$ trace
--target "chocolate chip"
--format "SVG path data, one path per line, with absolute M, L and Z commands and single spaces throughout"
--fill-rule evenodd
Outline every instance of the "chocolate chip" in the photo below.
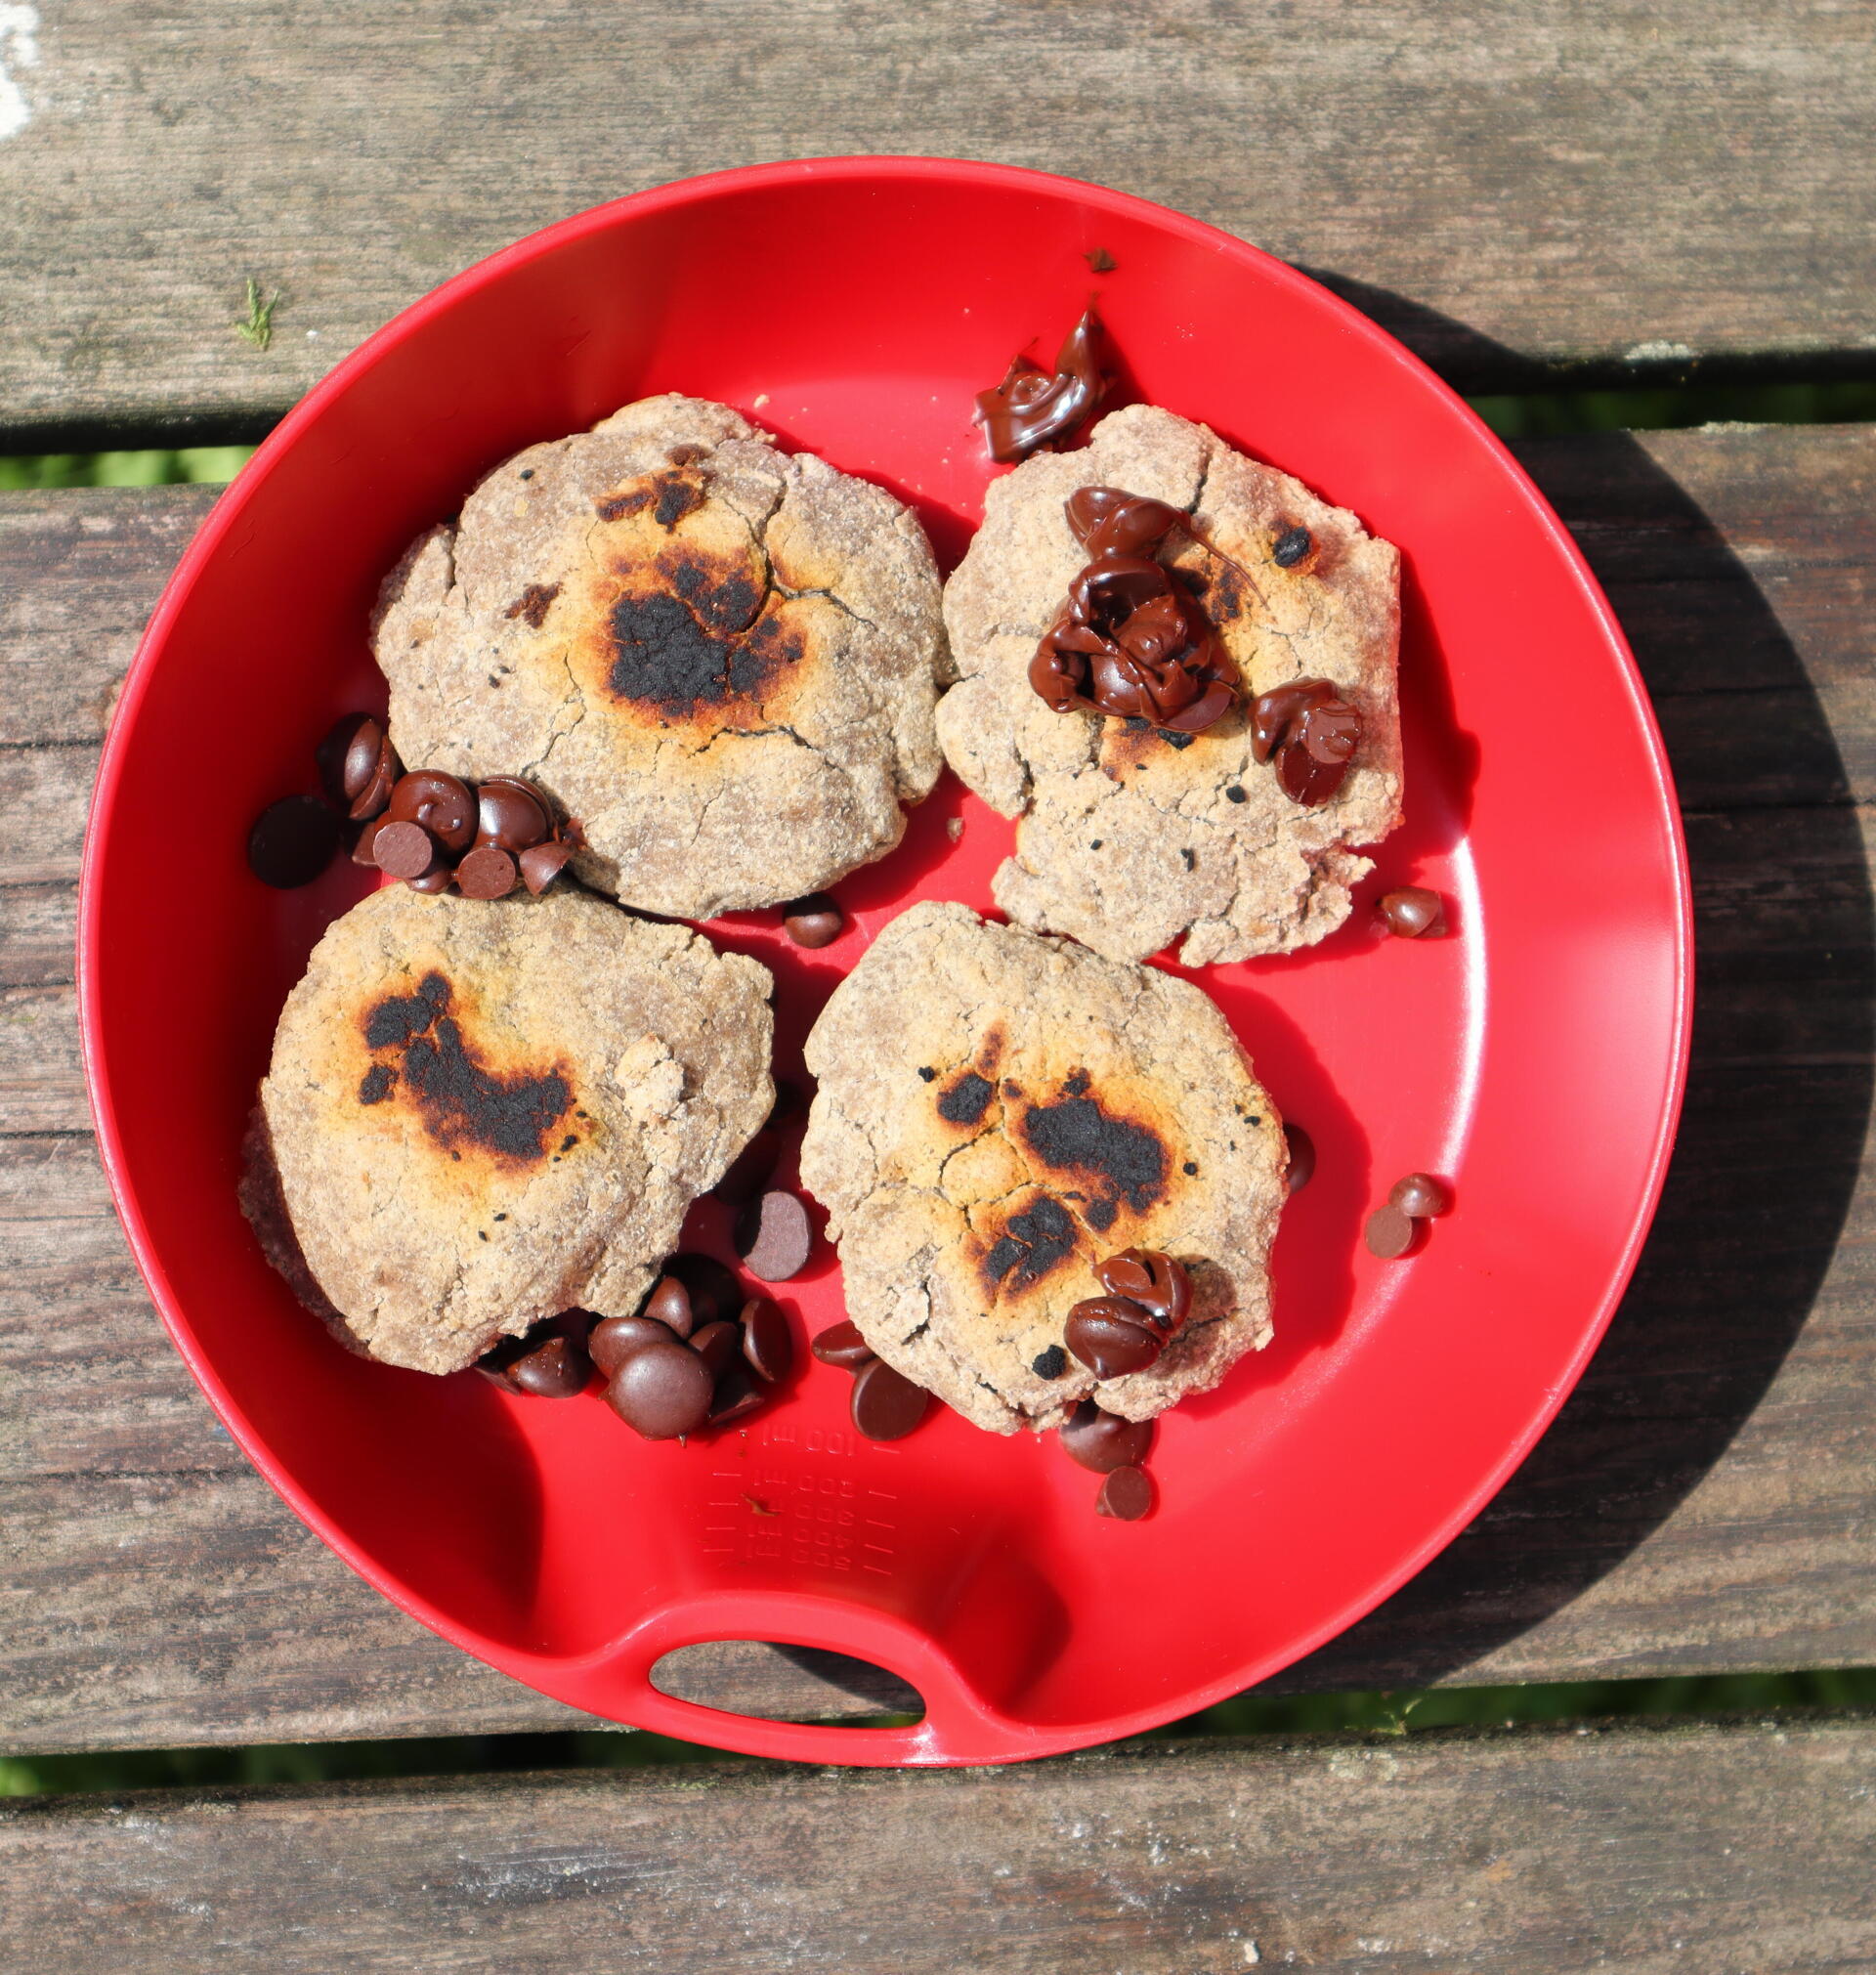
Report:
M 718 1426 L 727 1424 L 754 1410 L 763 1403 L 766 1393 L 744 1365 L 734 1364 L 727 1372 L 715 1392 L 708 1416 L 709 1425 Z
M 382 826 L 382 819 L 373 819 L 363 823 L 359 830 L 350 853 L 352 863 L 370 868 L 376 868 L 374 845 L 377 833 Z
M 619 1315 L 606 1318 L 594 1325 L 587 1342 L 588 1352 L 602 1375 L 611 1380 L 619 1367 L 635 1351 L 657 1344 L 668 1344 L 674 1340 L 669 1328 L 646 1315 Z
M 1417 1172 L 1406 1176 L 1394 1184 L 1387 1197 L 1388 1203 L 1412 1219 L 1437 1217 L 1449 1211 L 1451 1204 L 1450 1190 L 1441 1181 L 1428 1174 Z
M 1443 900 L 1437 892 L 1422 887 L 1408 886 L 1390 890 L 1380 898 L 1377 909 L 1389 933 L 1401 938 L 1437 937 L 1445 931 Z
M 664 1274 L 680 1280 L 688 1294 L 695 1324 L 735 1318 L 746 1297 L 733 1269 L 713 1257 L 698 1252 L 683 1252 L 669 1258 L 664 1267 Z
M 930 1395 L 885 1361 L 877 1358 L 860 1369 L 855 1379 L 851 1398 L 851 1415 L 856 1430 L 868 1438 L 882 1441 L 898 1440 L 913 1432 L 926 1414 Z
M 464 897 L 481 900 L 494 900 L 506 896 L 515 886 L 518 878 L 515 862 L 508 852 L 491 843 L 471 850 L 457 866 L 454 874 L 457 886 Z
M 656 1321 L 680 1339 L 690 1338 L 697 1321 L 688 1288 L 679 1276 L 665 1273 L 655 1285 L 640 1312 L 643 1317 Z
M 382 724 L 368 713 L 355 712 L 341 717 L 316 748 L 316 759 L 326 794 L 335 805 L 348 805 L 364 788 L 374 774 L 384 738 Z
M 296 888 L 314 880 L 327 868 L 340 844 L 339 819 L 328 805 L 312 795 L 293 795 L 271 804 L 253 824 L 246 846 L 250 871 L 263 882 L 275 888 Z
M 1291 1195 L 1299 1191 L 1308 1183 L 1316 1169 L 1316 1151 L 1312 1140 L 1300 1125 L 1288 1123 L 1283 1127 L 1289 1152 L 1287 1190 Z
M 857 1372 L 874 1359 L 875 1355 L 855 1324 L 849 1320 L 843 1320 L 819 1333 L 811 1342 L 811 1353 L 821 1361 L 850 1372 Z
M 793 1339 L 789 1323 L 776 1304 L 765 1298 L 754 1298 L 745 1305 L 742 1314 L 742 1351 L 746 1363 L 765 1384 L 775 1385 L 788 1377 L 793 1362 Z
M 1143 1309 L 1165 1332 L 1180 1328 L 1189 1312 L 1191 1296 L 1189 1272 L 1179 1262 L 1161 1252 L 1132 1248 L 1106 1259 L 1097 1267 L 1096 1274 L 1110 1297 L 1122 1299 Z
M 919 1066 L 917 1073 L 921 1080 L 928 1083 L 935 1080 L 938 1073 L 936 1069 L 930 1066 Z
M 584 1392 L 593 1366 L 587 1351 L 577 1340 L 565 1336 L 551 1336 L 514 1361 L 509 1372 L 516 1387 L 527 1395 L 545 1397 L 570 1397 Z
M 1067 1368 L 1068 1357 L 1064 1349 L 1058 1345 L 1052 1345 L 1037 1355 L 1032 1362 L 1031 1371 L 1041 1379 L 1053 1380 L 1061 1376 Z
M 1124 1467 L 1136 1467 L 1145 1460 L 1154 1437 L 1154 1422 L 1131 1422 L 1102 1409 L 1091 1399 L 1084 1399 L 1058 1433 L 1061 1445 L 1070 1458 L 1092 1473 L 1107 1474 Z
M 724 1376 L 732 1365 L 740 1361 L 742 1341 L 739 1325 L 728 1321 L 713 1321 L 703 1326 L 692 1337 L 691 1346 L 706 1366 L 713 1384 Z
M 432 894 L 444 892 L 450 886 L 453 875 L 447 863 L 439 860 L 430 870 L 406 881 L 409 888 L 422 893 Z
M 1418 1224 L 1396 1206 L 1389 1204 L 1378 1208 L 1367 1220 L 1364 1230 L 1364 1241 L 1370 1252 L 1381 1259 L 1397 1259 L 1406 1255 L 1414 1245 L 1418 1231 Z
M 1124 1299 L 1111 1296 L 1085 1300 L 1071 1309 L 1064 1328 L 1067 1350 L 1101 1379 L 1116 1378 L 1145 1369 L 1159 1357 L 1165 1339 L 1137 1308 Z
M 790 1279 L 806 1266 L 814 1241 L 806 1207 L 798 1196 L 786 1191 L 770 1190 L 747 1203 L 739 1217 L 735 1233 L 735 1246 L 748 1271 L 767 1283 Z
M 436 844 L 423 826 L 413 821 L 397 820 L 383 822 L 377 829 L 373 844 L 374 859 L 379 869 L 394 879 L 413 880 L 426 876 L 438 862 Z
M 798 946 L 809 949 L 825 948 L 840 935 L 844 924 L 843 913 L 833 899 L 825 893 L 815 893 L 784 906 L 784 927 L 790 940 Z
M 1299 525 L 1288 530 L 1278 537 L 1272 551 L 1273 559 L 1280 568 L 1290 569 L 1300 563 L 1309 553 L 1313 544 L 1310 531 Z
M 552 883 L 574 853 L 574 845 L 564 839 L 535 845 L 522 851 L 518 860 L 521 877 L 531 894 L 537 896 Z
M 363 784 L 351 798 L 348 815 L 351 820 L 363 821 L 377 817 L 385 811 L 403 768 L 387 737 L 381 737 L 375 759 Z M 348 761 L 348 774 L 354 765 Z
M 708 1419 L 714 1395 L 710 1375 L 703 1358 L 689 1347 L 674 1340 L 649 1344 L 629 1353 L 606 1388 L 606 1400 L 626 1424 L 648 1439 L 670 1439 L 697 1431 Z
M 1248 800 L 1246 791 L 1240 785 L 1235 784 L 1227 786 L 1224 792 L 1227 799 L 1235 804 L 1240 804 Z
M 513 855 L 543 842 L 550 835 L 551 823 L 545 804 L 532 787 L 520 778 L 497 776 L 486 779 L 477 787 L 477 826 L 474 841 L 478 847 L 491 844 Z
M 477 798 L 466 784 L 452 775 L 434 769 L 409 770 L 398 780 L 392 792 L 388 813 L 393 822 L 420 823 L 448 852 L 459 853 L 468 849 L 474 840 L 479 813 Z
M 1153 1483 L 1142 1470 L 1134 1466 L 1122 1466 L 1108 1474 L 1097 1498 L 1096 1511 L 1100 1516 L 1125 1521 L 1140 1520 L 1149 1514 L 1154 1504 Z

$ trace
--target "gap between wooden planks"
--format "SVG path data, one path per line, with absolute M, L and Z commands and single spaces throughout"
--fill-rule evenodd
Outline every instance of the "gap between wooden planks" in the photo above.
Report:
M 1866 1423 L 1876 1358 L 1868 1277 L 1876 1216 L 1864 1178 L 1876 963 L 1864 831 L 1876 766 L 1876 705 L 1868 665 L 1876 546 L 1876 428 L 1760 429 L 1541 443 L 1522 452 L 1590 551 L 1640 654 L 1676 758 L 1694 861 L 1702 971 L 1694 1066 L 1683 1138 L 1658 1224 L 1635 1287 L 1588 1376 L 1525 1469 L 1459 1543 L 1372 1618 L 1283 1678 L 1286 1688 L 1531 1680 L 1852 1663 L 1875 1659 L 1876 1456 Z M 0 757 L 0 810 L 10 854 L 0 878 L 0 1745 L 24 1750 L 546 1728 L 580 1720 L 432 1639 L 364 1588 L 290 1518 L 214 1426 L 149 1311 L 118 1234 L 85 1129 L 68 985 L 70 884 L 97 737 L 141 620 L 209 496 L 198 489 L 0 497 L 0 705 L 12 725 Z M 758 1713 L 861 1713 L 891 1691 L 752 1646 L 701 1651 L 677 1683 L 687 1696 Z
M 15 450 L 260 432 L 369 331 L 463 267 L 556 220 L 623 193 L 733 164 L 855 152 L 945 154 L 1033 166 L 1129 191 L 1216 224 L 1330 280 L 1457 383 L 1499 390 L 1571 374 L 1639 379 L 1790 369 L 1872 375 L 1876 268 L 1876 43 L 1856 7 L 1676 0 L 1624 10 L 1587 0 L 1454 12 L 1435 0 L 1182 0 L 1050 7 L 1010 0 L 836 0 L 751 12 L 670 1 L 541 0 L 521 20 L 496 7 L 334 0 L 312 15 L 289 0 L 171 0 L 161 8 L 67 0 L 41 10 L 33 64 L 20 42 L 0 49 L 16 96 L 0 229 L 0 419 Z M 280 294 L 265 351 L 237 335 L 247 279 Z

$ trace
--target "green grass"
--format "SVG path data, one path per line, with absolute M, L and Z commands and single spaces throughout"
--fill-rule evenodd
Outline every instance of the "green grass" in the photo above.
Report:
M 1439 1727 L 1481 1727 L 1631 1717 L 1709 1717 L 1806 1708 L 1876 1708 L 1876 1669 L 1405 1692 L 1238 1697 L 1138 1740 L 1207 1735 L 1262 1736 L 1355 1733 L 1401 1737 Z M 650 1734 L 576 1733 L 357 1741 L 47 1756 L 0 1761 L 0 1796 L 121 1791 L 130 1788 L 286 1784 L 566 1769 L 602 1769 L 745 1760 L 714 1749 Z
M 1283 1735 L 1352 1732 L 1399 1736 L 1446 1726 L 1486 1726 L 1621 1717 L 1682 1717 L 1815 1707 L 1876 1708 L 1876 1669 L 1845 1671 L 1271 1697 L 1244 1696 L 1162 1730 L 1161 1735 Z M 593 1732 L 162 1750 L 0 1759 L 0 1796 L 170 1786 L 286 1783 L 566 1768 L 605 1768 L 729 1760 L 722 1752 L 653 1735 Z M 1471 402 L 1495 431 L 1509 439 L 1625 429 L 1672 429 L 1722 421 L 1808 422 L 1876 420 L 1876 384 L 1705 386 L 1476 398 Z M 251 454 L 249 446 L 0 458 L 0 490 L 228 482 Z

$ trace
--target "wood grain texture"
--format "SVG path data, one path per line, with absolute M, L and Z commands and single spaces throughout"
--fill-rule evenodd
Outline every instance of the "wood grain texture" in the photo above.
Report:
M 1595 560 L 1649 678 L 1682 784 L 1694 872 L 1701 975 L 1694 1061 L 1684 1127 L 1658 1224 L 1635 1285 L 1591 1371 L 1524 1470 L 1451 1550 L 1373 1617 L 1282 1678 L 1284 1688 L 1466 1683 L 1855 1663 L 1876 1659 L 1876 1445 L 1866 1424 L 1876 1378 L 1876 1184 L 1865 1142 L 1876 1051 L 1876 960 L 1867 841 L 1876 822 L 1876 694 L 1868 670 L 1876 547 L 1876 429 L 1748 430 L 1545 443 L 1524 456 Z M 209 1419 L 141 1295 L 85 1133 L 62 947 L 70 894 L 33 863 L 32 842 L 76 840 L 83 778 L 30 780 L 31 817 L 0 793 L 0 840 L 21 845 L 30 881 L 1 888 L 0 1107 L 34 1123 L 0 1151 L 0 1747 L 53 1749 L 551 1727 L 579 1720 L 436 1642 L 360 1584 L 287 1515 Z M 55 654 L 92 647 L 87 585 L 74 581 L 27 633 L 0 632 L 0 677 L 21 680 L 15 719 L 60 744 L 0 753 L 80 759 L 95 744 L 107 681 L 77 665 L 69 692 Z M 201 513 L 198 493 L 30 495 L 56 538 L 100 516 L 98 580 L 110 623 L 134 622 L 165 575 L 158 518 Z M 852 1714 L 881 1703 L 838 1669 L 806 1670 L 763 1648 L 724 1647 L 688 1661 L 671 1684 L 687 1696 L 758 1713 Z M 35 561 L 21 509 L 0 499 L 0 535 L 21 573 Z
M 108 0 L 44 6 L 36 67 L 17 66 L 30 120 L 1 143 L 8 195 L 0 214 L 0 408 L 16 444 L 136 431 L 254 434 L 388 317 L 466 265 L 552 221 L 636 189 L 733 164 L 847 152 L 958 155 L 1038 166 L 1131 191 L 1217 224 L 1327 278 L 1456 380 L 1483 389 L 1573 371 L 1635 377 L 1765 366 L 1875 368 L 1876 54 L 1862 9 L 1806 0 L 1775 8 L 1690 0 L 1609 6 L 1605 0 L 1158 0 L 1067 6 L 1056 0 L 795 0 L 754 11 L 717 0 L 538 0 L 521 13 L 487 0 L 335 0 L 313 15 L 286 0 L 162 0 L 128 10 Z M 283 291 L 267 352 L 234 334 L 247 276 Z
M 38 1975 L 81 1975 L 121 1966 L 308 1975 L 414 1970 L 557 1975 L 650 1968 L 676 1974 L 952 1975 L 968 1966 L 1012 1975 L 1241 1975 L 1246 1968 L 1300 1965 L 1331 1975 L 1435 1969 L 1441 1975 L 1657 1975 L 1669 1968 L 1781 1975 L 1876 1965 L 1876 1725 L 1853 1718 L 1779 1725 L 1417 1736 L 1391 1742 L 1172 1743 L 1003 1770 L 903 1774 L 757 1766 L 546 1775 L 328 1788 L 163 1793 L 0 1804 L 0 1900 Z

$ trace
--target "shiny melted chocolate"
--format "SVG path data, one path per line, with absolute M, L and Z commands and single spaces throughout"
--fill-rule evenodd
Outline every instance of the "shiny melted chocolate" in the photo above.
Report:
M 985 426 L 993 459 L 1006 464 L 1021 460 L 1040 448 L 1068 434 L 1095 411 L 1108 387 L 1098 362 L 1099 321 L 1090 307 L 1069 332 L 1058 353 L 1052 375 L 1024 355 L 1014 358 L 1001 385 L 977 394 L 977 416 Z
M 1292 799 L 1304 806 L 1317 806 L 1329 800 L 1339 790 L 1361 739 L 1362 723 L 1358 709 L 1344 700 L 1333 681 L 1303 677 L 1274 689 L 1257 699 L 1252 711 L 1253 754 L 1260 763 L 1274 760 L 1279 784 Z
M 1191 528 L 1185 515 L 1166 503 L 1106 486 L 1079 490 L 1065 504 L 1069 525 L 1091 558 L 1072 581 L 1066 602 L 1030 663 L 1029 682 L 1056 713 L 1078 708 L 1115 717 L 1142 718 L 1171 733 L 1195 734 L 1214 724 L 1236 702 L 1237 672 L 1202 609 L 1151 553 L 1175 525 Z

